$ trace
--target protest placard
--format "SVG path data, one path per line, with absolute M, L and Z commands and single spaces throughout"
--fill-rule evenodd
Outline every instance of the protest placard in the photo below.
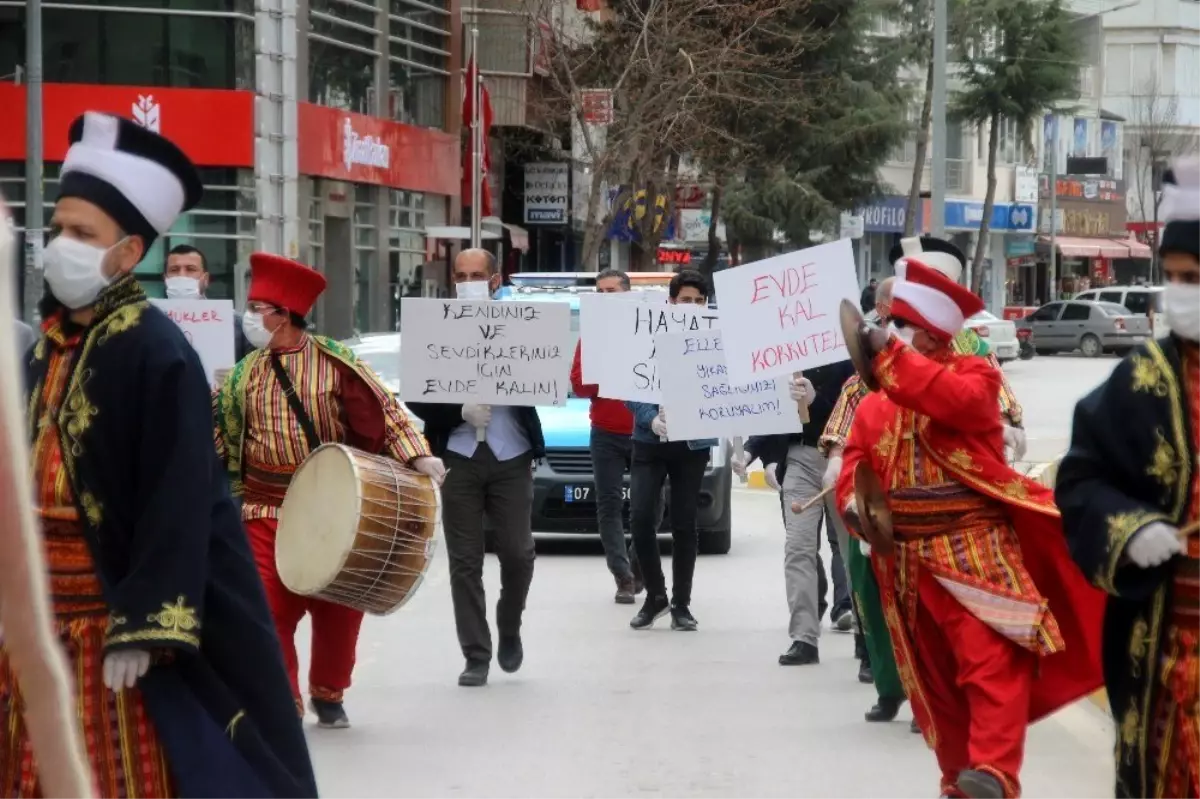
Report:
M 789 396 L 789 380 L 784 378 L 763 378 L 744 385 L 731 385 L 728 379 L 723 350 L 723 332 L 718 329 L 686 333 L 659 334 L 655 340 L 659 357 L 658 372 L 661 379 L 661 404 L 666 412 L 668 434 L 671 441 L 724 437 L 796 433 L 802 430 L 795 403 Z
M 706 306 L 633 303 L 617 303 L 601 317 L 596 335 L 600 343 L 598 351 L 600 397 L 647 402 L 659 402 L 659 381 L 654 337 L 663 333 L 708 331 L 717 327 L 718 312 Z
M 217 387 L 235 364 L 235 316 L 231 300 L 183 299 L 155 299 L 151 302 L 165 313 L 177 324 L 198 354 L 203 365 L 210 385 Z
M 478 301 L 404 298 L 402 304 L 400 383 L 403 400 L 415 402 L 522 406 L 565 405 L 570 390 L 569 373 L 572 361 L 570 306 L 563 302 Z
M 714 277 L 715 293 L 720 299 L 725 357 L 730 381 L 737 384 L 784 375 L 848 359 L 839 321 L 839 306 L 842 299 L 858 300 L 857 278 L 850 239 L 841 240 L 717 272 Z
M 579 328 L 581 347 L 581 370 L 584 383 L 590 385 L 600 385 L 601 352 L 606 346 L 603 336 L 605 332 L 601 326 L 604 315 L 612 309 L 612 301 L 628 301 L 656 305 L 666 304 L 667 293 L 663 291 L 644 291 L 583 294 L 579 296 Z

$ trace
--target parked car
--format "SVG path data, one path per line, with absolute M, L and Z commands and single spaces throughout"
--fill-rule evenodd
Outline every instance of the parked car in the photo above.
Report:
M 400 390 L 400 357 L 401 333 L 373 333 L 364 335 L 342 342 L 347 346 L 374 371 L 387 388 L 398 397 Z M 409 414 L 417 428 L 423 431 L 423 420 Z M 401 406 L 408 412 L 402 401 Z
M 1058 301 L 1046 304 L 1017 324 L 1032 331 L 1033 344 L 1038 355 L 1079 350 L 1087 357 L 1096 357 L 1105 352 L 1122 355 L 1152 335 L 1149 318 L 1135 314 L 1126 307 L 1114 303 L 1079 301 Z
M 1073 299 L 1079 301 L 1091 301 L 1113 303 L 1123 306 L 1134 314 L 1147 316 L 1150 320 L 1152 335 L 1157 338 L 1166 335 L 1168 331 L 1165 318 L 1165 289 L 1161 286 L 1111 286 L 1103 288 L 1089 290 L 1076 295 Z
M 1009 320 L 1000 319 L 987 311 L 983 311 L 967 319 L 966 325 L 987 342 L 990 350 L 996 357 L 1001 364 L 1016 360 L 1020 353 L 1020 344 L 1017 336 L 1015 323 Z

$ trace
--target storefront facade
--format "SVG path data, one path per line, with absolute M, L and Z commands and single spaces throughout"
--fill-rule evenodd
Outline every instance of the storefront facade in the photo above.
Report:
M 855 212 L 863 221 L 863 235 L 857 241 L 858 250 L 857 255 L 860 277 L 882 279 L 893 274 L 892 265 L 888 258 L 891 249 L 903 235 L 906 226 L 908 197 L 892 195 L 877 199 Z M 918 217 L 912 229 L 919 232 L 921 228 L 922 204 L 918 203 Z
M 1045 300 L 1070 297 L 1088 289 L 1120 284 L 1131 284 L 1140 278 L 1149 278 L 1150 248 L 1130 237 L 1126 230 L 1126 203 L 1124 182 L 1113 178 L 1082 176 L 1064 176 L 1057 179 L 1053 229 L 1058 256 L 1057 282 L 1053 288 L 1046 286 Z M 1050 261 L 1051 233 L 1050 179 L 1042 174 L 1040 182 L 1041 214 L 1037 251 L 1040 273 Z
M 1032 203 L 1014 202 L 994 202 L 988 228 L 988 234 L 982 266 L 983 274 L 980 284 L 985 305 L 993 313 L 1000 315 L 1007 301 L 1007 286 L 1009 279 L 1007 247 L 1009 242 L 1025 239 L 1034 232 L 1037 216 L 1037 205 Z M 963 250 L 968 259 L 968 274 L 973 269 L 972 261 L 983 217 L 984 205 L 982 201 L 959 199 L 947 199 L 945 206 L 945 225 L 947 237 Z M 975 275 L 967 274 L 963 280 L 969 284 L 974 281 Z
M 253 93 L 236 90 L 45 84 L 43 114 L 44 200 L 42 228 L 49 226 L 61 163 L 66 155 L 69 125 L 86 110 L 103 111 L 139 120 L 177 142 L 198 167 L 206 191 L 199 207 L 179 220 L 169 233 L 156 242 L 136 271 L 152 295 L 162 296 L 161 273 L 167 251 L 178 244 L 187 243 L 203 251 L 212 273 L 212 296 L 233 297 L 235 265 L 248 258 L 255 244 L 256 208 L 254 190 Z M 0 83 L 0 107 L 14 112 L 0 128 L 0 189 L 14 209 L 23 240 L 26 216 L 24 184 L 25 134 L 25 87 Z
M 425 280 L 443 280 L 444 268 L 426 270 L 423 265 L 437 261 L 436 240 L 427 237 L 426 229 L 446 225 L 451 197 L 458 195 L 460 170 L 457 139 L 446 133 L 302 102 L 300 109 L 299 171 L 302 177 L 301 200 L 308 216 L 303 236 L 307 262 L 325 273 L 330 283 L 318 313 L 323 331 L 338 338 L 361 332 L 398 329 L 401 297 L 421 294 Z

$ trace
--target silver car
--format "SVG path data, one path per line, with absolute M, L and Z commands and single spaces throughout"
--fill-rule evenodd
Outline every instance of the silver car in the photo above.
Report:
M 1150 320 L 1146 316 L 1137 315 L 1125 307 L 1114 303 L 1079 301 L 1058 301 L 1046 304 L 1016 324 L 1019 328 L 1031 330 L 1033 344 L 1038 355 L 1079 350 L 1087 357 L 1095 357 L 1107 352 L 1122 355 L 1151 336 Z

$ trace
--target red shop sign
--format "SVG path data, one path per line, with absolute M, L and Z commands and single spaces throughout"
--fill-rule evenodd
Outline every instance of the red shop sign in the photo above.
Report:
M 301 102 L 298 108 L 299 134 L 299 170 L 302 174 L 450 196 L 458 196 L 460 189 L 459 143 L 457 138 L 443 132 L 399 123 L 379 118 Z
M 43 86 L 43 158 L 49 162 L 61 162 L 65 158 L 70 124 L 85 111 L 100 111 L 131 119 L 162 134 L 180 146 L 198 166 L 254 167 L 254 92 L 234 90 L 193 89 L 52 83 Z M 23 161 L 26 156 L 26 86 L 0 82 L 0 109 L 4 110 L 4 120 L 0 127 L 0 161 Z

